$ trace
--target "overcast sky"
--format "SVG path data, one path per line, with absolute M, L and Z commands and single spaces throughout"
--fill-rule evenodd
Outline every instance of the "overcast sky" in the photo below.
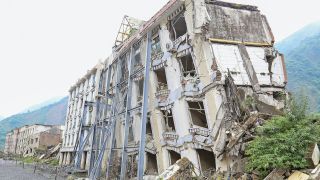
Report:
M 0 7 L 0 101 L 0 115 L 8 116 L 21 111 L 32 105 L 37 104 L 54 97 L 66 96 L 69 88 L 89 69 L 100 60 L 102 60 L 110 54 L 122 17 L 126 14 L 141 19 L 147 20 L 168 1 L 166 0 L 118 0 L 114 1 L 104 0 L 0 0 Z M 227 1 L 256 5 L 266 15 L 277 40 L 281 40 L 305 25 L 319 19 L 319 0 L 300 1 L 296 0 L 229 0 Z

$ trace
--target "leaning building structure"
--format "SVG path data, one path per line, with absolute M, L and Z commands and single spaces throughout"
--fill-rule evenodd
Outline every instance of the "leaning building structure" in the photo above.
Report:
M 159 174 L 182 157 L 188 158 L 196 168 L 195 174 L 206 174 L 217 171 L 222 172 L 232 172 L 243 171 L 245 145 L 252 137 L 247 129 L 252 126 L 257 126 L 268 116 L 281 113 L 285 101 L 287 77 L 283 55 L 274 48 L 274 38 L 266 17 L 254 6 L 234 4 L 213 0 L 171 0 L 147 22 L 125 16 L 118 33 L 112 55 L 98 65 L 70 89 L 69 105 L 60 164 L 72 164 L 78 169 L 86 170 L 91 179 L 105 176 L 114 178 L 118 176 L 122 179 L 148 177 L 153 178 Z

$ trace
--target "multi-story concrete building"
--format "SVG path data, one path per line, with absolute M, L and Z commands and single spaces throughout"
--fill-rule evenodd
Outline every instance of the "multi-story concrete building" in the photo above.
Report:
M 284 107 L 285 88 L 287 80 L 284 58 L 273 46 L 275 40 L 265 16 L 254 6 L 234 4 L 213 0 L 171 0 L 147 22 L 125 17 L 112 54 L 97 72 L 89 73 L 96 77 L 94 95 L 91 99 L 94 103 L 100 104 L 104 102 L 105 106 L 91 106 L 91 116 L 84 118 L 86 122 L 100 124 L 106 128 L 107 133 L 103 134 L 88 133 L 91 146 L 80 155 L 82 169 L 89 169 L 89 173 L 94 174 L 94 168 L 107 169 L 109 175 L 118 176 L 121 168 L 121 178 L 132 178 L 137 176 L 136 171 L 137 157 L 144 126 L 141 122 L 146 118 L 146 139 L 143 175 L 152 177 L 162 172 L 182 157 L 187 157 L 196 168 L 196 174 L 203 174 L 214 171 L 239 172 L 244 159 L 243 153 L 247 138 L 243 139 L 246 128 L 262 121 L 261 114 L 278 114 Z M 83 78 L 70 91 L 68 115 L 66 122 L 66 129 L 80 124 L 81 113 L 84 109 L 83 93 L 90 91 L 87 84 L 90 78 Z M 77 130 L 67 130 L 64 139 L 64 145 L 70 152 L 75 151 L 76 136 L 80 130 L 80 126 Z M 64 150 L 61 163 L 70 164 L 72 154 Z M 120 162 L 124 162 L 124 166 L 120 167 Z M 92 117 L 97 114 L 98 119 Z
M 69 98 L 68 107 L 65 125 L 65 131 L 64 131 L 62 147 L 60 151 L 61 153 L 60 160 L 60 164 L 65 165 L 69 165 L 74 156 L 76 143 L 79 135 L 79 131 L 80 121 L 83 117 L 83 113 L 85 104 L 85 102 L 95 102 L 98 94 L 98 90 L 101 72 L 104 67 L 102 63 L 98 63 L 95 67 L 88 71 L 85 76 L 78 80 L 76 84 L 70 88 L 69 93 Z M 90 126 L 94 121 L 95 117 L 95 113 L 93 108 L 87 112 L 85 119 L 85 125 Z M 82 169 L 88 168 L 89 164 L 85 162 L 87 161 L 89 162 L 90 157 L 91 156 L 87 155 L 90 148 L 88 145 L 83 153 Z
M 49 125 L 45 125 L 35 124 L 33 125 L 26 125 L 15 129 L 10 132 L 6 135 L 5 152 L 15 154 L 21 154 L 25 156 L 30 155 L 34 155 L 37 150 L 41 151 L 51 147 L 59 144 L 62 140 L 61 135 L 62 133 L 61 126 Z
M 7 133 L 5 142 L 5 146 L 4 151 L 6 153 L 15 154 L 17 153 L 16 149 L 17 151 L 17 143 L 19 131 L 19 128 L 17 128 Z

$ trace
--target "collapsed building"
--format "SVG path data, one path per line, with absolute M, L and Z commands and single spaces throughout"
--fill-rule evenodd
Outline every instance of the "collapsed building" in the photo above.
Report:
M 187 158 L 195 168 L 194 174 L 209 176 L 215 172 L 243 172 L 245 144 L 253 137 L 249 130 L 252 126 L 257 126 L 274 114 L 281 114 L 285 101 L 287 77 L 283 55 L 274 48 L 274 38 L 266 17 L 254 6 L 234 4 L 213 0 L 171 0 L 148 21 L 144 22 L 127 16 L 123 20 L 112 53 L 104 62 L 100 63 L 74 86 L 70 89 L 69 105 L 60 164 L 72 164 L 78 169 L 86 170 L 91 180 L 101 177 L 127 179 L 134 178 L 154 178 L 181 158 Z
M 5 147 L 4 152 L 10 154 L 19 154 L 25 156 L 32 156 L 36 154 L 36 151 L 44 151 L 50 148 L 59 144 L 62 140 L 61 136 L 62 134 L 62 126 L 50 125 L 35 124 L 33 125 L 27 125 L 17 128 L 13 129 L 12 131 L 8 132 L 6 136 Z

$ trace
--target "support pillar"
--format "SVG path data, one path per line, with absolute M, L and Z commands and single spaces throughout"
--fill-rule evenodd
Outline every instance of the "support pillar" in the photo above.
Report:
M 64 155 L 63 157 L 64 153 L 62 151 L 60 154 L 59 161 L 59 165 L 62 165 L 63 163 Z
M 186 157 L 191 161 L 195 168 L 195 172 L 198 176 L 200 173 L 200 167 L 198 157 L 198 155 L 195 149 L 188 148 L 185 150 L 181 151 L 181 158 L 184 157 Z
M 66 161 L 67 157 L 66 159 L 67 153 L 68 152 L 64 152 L 63 155 L 63 163 L 62 161 L 63 165 L 66 165 Z
M 85 169 L 86 161 L 86 153 L 88 152 L 83 152 L 81 156 L 81 162 L 80 169 L 83 170 Z
M 71 152 L 67 152 L 66 165 L 69 165 L 71 162 Z

